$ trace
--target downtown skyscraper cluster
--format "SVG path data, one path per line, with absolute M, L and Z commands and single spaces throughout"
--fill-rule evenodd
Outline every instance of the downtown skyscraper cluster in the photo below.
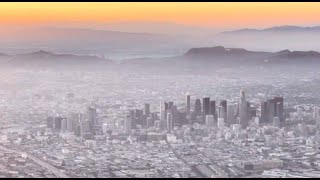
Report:
M 284 122 L 283 97 L 275 97 L 266 101 L 261 103 L 260 112 L 258 111 L 258 107 L 253 107 L 247 99 L 244 91 L 240 91 L 240 100 L 236 103 L 230 103 L 226 100 L 222 100 L 218 102 L 209 98 L 211 97 L 203 97 L 202 99 L 196 98 L 192 104 L 190 93 L 186 95 L 185 105 L 185 109 L 178 110 L 176 105 L 171 101 L 160 101 L 159 112 L 150 112 L 150 104 L 145 104 L 144 111 L 139 109 L 131 110 L 125 121 L 131 121 L 127 123 L 126 128 L 129 132 L 129 124 L 130 124 L 133 129 L 140 125 L 147 128 L 154 127 L 171 132 L 174 126 L 180 126 L 188 124 L 191 125 L 195 123 L 204 124 L 210 127 L 216 126 L 217 127 L 231 127 L 231 125 L 235 124 L 239 125 L 242 129 L 246 129 L 249 125 L 249 121 L 258 121 L 258 123 L 263 123 L 278 124 L 278 126 L 283 125 Z

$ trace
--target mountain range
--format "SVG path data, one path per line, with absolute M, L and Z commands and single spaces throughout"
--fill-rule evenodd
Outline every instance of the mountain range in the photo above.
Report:
M 277 62 L 282 61 L 293 62 L 305 62 L 310 60 L 320 62 L 320 53 L 315 51 L 296 51 L 284 50 L 277 52 L 265 52 L 249 51 L 245 49 L 239 48 L 226 48 L 222 46 L 218 46 L 214 47 L 192 48 L 183 55 L 190 59 L 195 59 L 199 60 L 203 59 L 208 61 L 213 60 L 216 58 L 225 60 L 228 59 L 242 59 L 247 61 L 254 60 L 263 62 L 268 61 Z
M 218 34 L 212 38 L 212 44 L 217 44 L 228 47 L 239 47 L 249 49 L 256 51 L 280 51 L 284 49 L 284 48 L 296 51 L 307 51 L 311 49 L 318 51 L 320 51 L 320 26 L 307 27 L 299 26 L 291 26 L 288 25 L 284 26 L 278 26 L 262 29 L 242 29 L 231 31 L 225 31 Z
M 19 54 L 14 55 L 0 54 L 0 59 L 1 65 L 6 66 L 23 67 L 27 66 L 34 67 L 59 66 L 77 66 L 88 65 L 107 64 L 112 62 L 112 61 L 103 57 L 94 56 L 88 55 L 63 54 L 57 54 L 41 50 L 35 52 Z
M 251 51 L 241 48 L 226 48 L 222 46 L 216 46 L 214 47 L 206 47 L 192 48 L 182 55 L 178 56 L 163 58 L 144 58 L 130 59 L 122 62 L 122 64 L 132 64 L 136 63 L 141 64 L 169 64 L 174 62 L 177 65 L 185 63 L 183 62 L 196 63 L 214 63 L 221 64 L 225 63 L 232 64 L 245 64 L 284 63 L 290 64 L 295 63 L 306 63 L 313 62 L 320 63 L 320 53 L 316 51 L 296 51 L 284 50 L 276 52 Z M 115 64 L 112 60 L 101 57 L 89 55 L 61 54 L 57 54 L 41 50 L 35 52 L 13 55 L 0 54 L 0 59 L 1 65 L 8 65 L 16 67 L 25 66 L 35 67 L 58 66 L 90 66 L 111 64 Z
M 285 25 L 283 26 L 278 26 L 262 29 L 248 29 L 248 28 L 231 31 L 225 31 L 221 33 L 223 34 L 227 34 L 234 33 L 232 34 L 239 33 L 250 33 L 267 32 L 283 32 L 287 33 L 292 32 L 320 32 L 320 26 L 315 26 L 309 27 L 297 26 Z

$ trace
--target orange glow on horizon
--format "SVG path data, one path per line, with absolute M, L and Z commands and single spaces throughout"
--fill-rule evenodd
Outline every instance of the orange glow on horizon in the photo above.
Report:
M 86 24 L 89 23 L 103 23 L 125 21 L 153 21 L 170 22 L 184 24 L 214 27 L 263 27 L 277 25 L 316 25 L 319 23 L 320 11 L 320 3 L 316 2 L 309 2 L 305 3 L 301 2 L 240 2 L 236 3 L 226 2 L 159 2 L 98 2 L 94 3 L 84 2 L 23 2 L 6 3 L 0 2 L 0 17 L 2 25 L 36 25 L 78 23 Z

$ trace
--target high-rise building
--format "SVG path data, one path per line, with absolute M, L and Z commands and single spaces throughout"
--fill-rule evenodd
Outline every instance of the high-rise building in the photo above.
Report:
M 224 119 L 222 118 L 218 118 L 218 123 L 217 124 L 218 128 L 223 128 L 224 126 Z
M 133 116 L 134 114 L 133 121 L 135 122 L 131 122 L 133 126 L 131 127 L 135 128 L 139 125 L 143 125 L 143 117 L 144 119 L 143 113 L 143 109 L 134 109 L 134 113 Z
M 302 120 L 303 118 L 303 108 L 299 107 L 297 109 L 297 115 L 299 120 Z
M 214 116 L 215 119 L 216 113 L 216 102 L 214 101 L 210 101 L 210 114 Z
M 164 102 L 164 109 L 165 111 L 169 109 L 169 103 L 168 102 Z
M 249 107 L 249 118 L 250 120 L 257 116 L 257 111 L 256 107 Z
M 255 117 L 254 121 L 257 126 L 260 126 L 260 118 L 259 117 Z
M 92 122 L 88 120 L 90 119 L 86 118 L 85 119 L 81 119 L 80 124 L 80 135 L 82 140 L 85 140 L 92 139 L 92 131 L 91 126 Z
M 280 122 L 280 126 L 284 124 L 285 119 L 284 116 L 283 97 L 275 97 L 272 99 L 267 99 L 267 101 L 262 101 L 261 106 L 261 122 L 263 123 L 267 123 L 272 124 L 273 122 L 274 117 L 278 117 Z
M 240 96 L 239 109 L 240 123 L 242 128 L 247 128 L 248 124 L 247 104 L 244 91 L 241 91 L 240 94 Z
M 131 125 L 131 127 L 134 129 L 136 129 L 137 123 L 136 125 L 135 118 L 135 110 L 131 109 L 133 110 L 130 110 Z
M 172 113 L 167 113 L 167 128 L 168 132 L 170 132 L 171 133 L 173 128 L 173 124 Z
M 268 111 L 266 112 L 268 112 L 267 117 L 267 123 L 272 123 L 273 121 L 274 116 L 275 118 L 275 100 L 273 99 L 268 99 L 267 102 L 267 107 Z
M 63 118 L 61 122 L 61 132 L 65 133 L 66 131 L 67 133 L 67 118 Z
M 74 124 L 76 124 L 74 122 L 76 118 L 76 114 L 75 113 L 71 113 L 73 114 L 68 115 L 67 120 L 67 132 L 74 132 L 75 130 Z
M 54 119 L 53 117 L 48 117 L 46 120 L 47 124 L 47 128 L 53 129 L 54 127 L 54 122 L 55 124 Z
M 195 111 L 194 111 L 196 116 L 201 116 L 202 109 L 201 106 L 201 100 L 200 99 L 196 99 L 195 102 Z
M 127 115 L 125 119 L 124 127 L 125 133 L 125 134 L 129 134 L 130 136 L 132 128 L 131 125 L 131 119 L 129 115 Z
M 251 111 L 251 104 L 248 102 L 246 102 L 246 113 L 248 121 L 252 120 L 251 119 L 250 113 Z
M 160 125 L 161 127 L 161 122 L 158 120 L 157 119 L 154 123 L 155 128 L 160 129 L 161 128 Z
M 278 127 L 280 127 L 280 119 L 278 117 L 274 117 L 273 120 L 273 126 Z
M 278 117 L 281 125 L 282 124 L 283 124 L 285 120 L 284 117 L 284 101 L 283 97 L 274 97 L 274 101 L 276 106 L 275 107 L 275 117 Z
M 205 116 L 210 114 L 210 98 L 208 97 L 204 97 L 203 100 L 203 107 L 202 105 L 203 109 L 203 114 L 202 114 L 205 119 Z
M 54 122 L 54 128 L 55 130 L 59 130 L 60 132 L 62 125 L 62 119 L 64 118 L 60 117 L 55 117 Z
M 211 115 L 206 115 L 206 126 L 209 127 L 213 127 L 214 125 L 214 116 L 210 114 Z
M 318 126 L 320 125 L 320 107 L 319 106 L 315 106 L 313 109 L 313 118 Z
M 174 102 L 170 101 L 169 103 L 168 101 L 168 109 L 171 110 L 172 110 L 173 106 L 174 106 Z
M 166 111 L 168 107 L 166 102 L 164 102 L 160 101 L 160 127 L 161 129 L 165 129 L 166 127 L 166 118 L 167 120 L 166 115 Z
M 147 119 L 147 128 L 149 128 L 153 126 L 153 121 L 151 117 L 147 117 L 146 121 Z
M 228 105 L 227 111 L 227 115 L 226 126 L 228 126 L 228 127 L 233 124 L 236 124 L 236 120 L 235 109 L 235 105 Z
M 83 114 L 77 114 L 75 115 L 74 126 L 75 124 L 74 129 L 75 129 L 74 131 L 76 136 L 80 137 L 81 135 L 81 122 L 85 120 L 85 115 Z
M 223 118 L 224 120 L 225 111 L 223 106 L 218 106 L 218 118 Z
M 146 103 L 144 105 L 144 112 L 145 116 L 149 116 L 150 114 L 150 104 Z
M 261 112 L 260 118 L 260 122 L 263 123 L 267 123 L 268 121 L 268 105 L 267 101 L 261 101 L 261 108 L 260 112 Z
M 92 123 L 93 127 L 94 125 L 98 125 L 97 113 L 95 108 L 89 107 L 88 110 L 88 120 Z
M 220 107 L 221 105 L 224 109 L 222 110 L 224 110 L 223 114 L 224 112 L 223 117 L 226 122 L 227 120 L 227 100 L 223 100 L 221 101 L 220 102 Z
M 190 100 L 190 96 L 191 95 L 187 94 L 186 99 L 186 115 L 189 116 L 190 116 L 190 111 L 191 105 L 190 102 L 191 104 Z

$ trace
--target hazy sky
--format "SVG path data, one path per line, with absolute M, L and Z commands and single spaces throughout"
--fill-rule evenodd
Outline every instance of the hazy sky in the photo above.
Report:
M 32 3 L 26 3 L 17 2 L 13 3 L 0 3 L 0 17 L 2 26 L 15 25 L 53 25 L 66 24 L 70 23 L 88 25 L 94 23 L 122 22 L 143 21 L 148 21 L 157 22 L 157 21 L 218 28 L 263 28 L 278 25 L 302 25 L 307 26 L 320 25 L 320 3 L 316 2 L 301 3 L 297 2 L 287 3 L 289 2 L 260 2 L 256 3 L 250 2 L 246 3 L 242 2 L 235 3 L 227 2 L 205 2 L 200 3 L 194 2 L 187 3 L 175 2 L 126 2 L 116 3 L 108 2 L 90 3 L 86 2 L 70 3 L 52 2 L 40 3 L 36 2 Z

